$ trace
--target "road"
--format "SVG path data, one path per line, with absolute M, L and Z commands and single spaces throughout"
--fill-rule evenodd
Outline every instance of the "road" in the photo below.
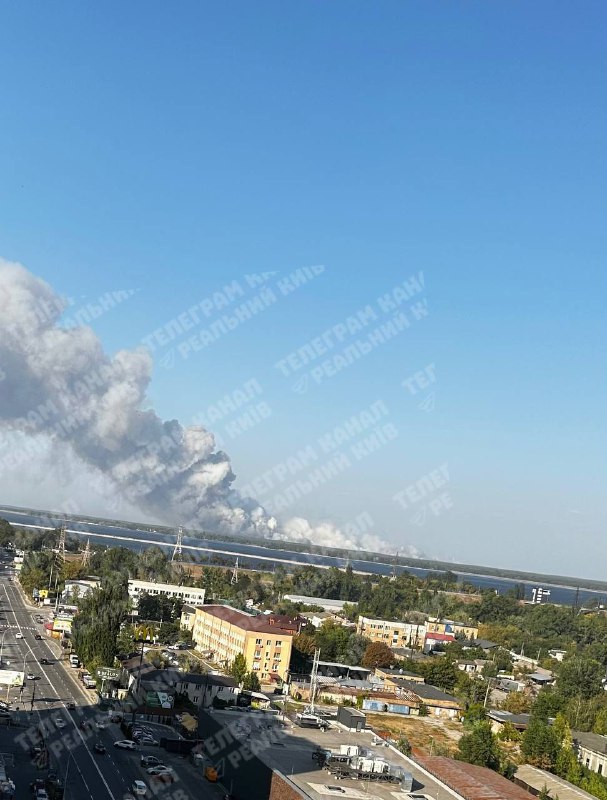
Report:
M 85 690 L 67 659 L 62 659 L 60 645 L 46 637 L 42 625 L 35 621 L 37 613 L 47 618 L 50 610 L 27 605 L 18 584 L 9 580 L 5 569 L 0 562 L 0 637 L 3 641 L 2 654 L 3 668 L 33 673 L 37 680 L 26 680 L 23 690 L 10 689 L 8 695 L 18 727 L 0 726 L 0 751 L 15 763 L 7 771 L 17 786 L 17 798 L 29 796 L 29 784 L 36 778 L 45 777 L 49 768 L 53 768 L 64 781 L 65 789 L 64 800 L 122 800 L 135 779 L 142 780 L 149 786 L 147 797 L 158 797 L 164 800 L 221 800 L 221 789 L 206 782 L 192 765 L 155 747 L 141 747 L 134 752 L 113 747 L 114 742 L 124 737 L 119 726 L 108 722 L 108 713 L 98 710 L 96 693 Z M 145 754 L 157 756 L 175 769 L 177 780 L 171 785 L 150 785 L 150 777 L 140 765 L 140 757 Z M 38 769 L 30 754 L 31 745 L 36 743 L 41 728 L 49 754 L 48 769 Z M 100 740 L 107 749 L 106 754 L 96 754 L 92 748 Z M 7 691 L 0 685 L 0 700 L 7 701 Z M 89 722 L 90 731 L 82 731 L 82 721 Z M 75 703 L 75 709 L 67 709 L 67 703 Z M 100 729 L 96 724 L 101 721 L 107 725 Z M 40 659 L 47 659 L 48 665 L 41 664 Z M 57 720 L 63 720 L 61 727 L 57 726 Z M 35 639 L 37 633 L 44 638 Z

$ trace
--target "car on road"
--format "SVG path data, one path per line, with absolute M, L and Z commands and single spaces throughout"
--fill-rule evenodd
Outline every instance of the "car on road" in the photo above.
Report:
M 34 637 L 35 640 L 42 640 L 42 636 L 40 634 L 36 633 Z
M 96 722 L 96 727 L 101 730 L 106 729 L 108 724 L 106 720 L 101 719 Z
M 135 750 L 137 746 L 136 742 L 129 740 L 118 740 L 114 742 L 114 746 L 123 749 Z
M 141 766 L 146 767 L 163 767 L 165 766 L 160 759 L 155 756 L 149 755 L 141 755 L 140 762 Z
M 48 659 L 44 658 L 43 658 L 38 662 L 42 665 L 50 665 L 51 663 Z
M 24 637 L 24 636 L 21 632 L 17 632 L 19 633 L 16 633 L 15 638 L 19 639 L 23 639 Z
M 54 723 L 57 728 L 62 729 L 66 724 L 65 720 L 61 717 L 57 717 L 54 719 Z
M 130 790 L 134 795 L 139 796 L 145 796 L 147 793 L 147 786 L 143 781 L 139 780 L 135 780 L 130 788 Z
M 67 709 L 70 710 L 75 710 L 76 706 L 76 705 L 74 702 L 70 701 L 66 704 Z
M 93 749 L 96 753 L 100 754 L 104 754 L 106 753 L 106 749 L 105 745 L 101 742 L 96 742 Z
M 158 765 L 147 769 L 146 772 L 150 775 L 157 775 L 161 773 L 173 773 L 174 771 L 173 769 L 164 765 Z
M 147 746 L 159 746 L 159 741 L 152 737 L 148 735 L 144 735 L 137 740 L 140 745 Z

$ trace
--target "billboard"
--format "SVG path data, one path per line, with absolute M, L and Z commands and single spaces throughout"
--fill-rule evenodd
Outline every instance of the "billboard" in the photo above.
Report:
M 119 668 L 107 667 L 99 667 L 96 672 L 97 676 L 102 680 L 110 680 L 115 681 L 119 680 L 121 671 Z
M 169 709 L 173 708 L 174 697 L 164 692 L 154 691 L 147 691 L 146 696 L 145 705 L 151 708 L 158 708 Z
M 58 615 L 53 622 L 53 630 L 58 632 L 71 633 L 72 627 L 73 617 L 70 615 Z
M 24 681 L 24 672 L 12 670 L 0 669 L 0 685 L 11 687 L 19 687 L 23 685 Z

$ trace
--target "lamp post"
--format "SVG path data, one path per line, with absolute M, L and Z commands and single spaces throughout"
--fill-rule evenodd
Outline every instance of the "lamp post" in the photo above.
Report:
M 1 668 L 3 663 L 2 661 L 4 642 L 5 636 L 9 629 L 7 627 L 2 633 L 2 635 L 0 647 L 0 666 Z

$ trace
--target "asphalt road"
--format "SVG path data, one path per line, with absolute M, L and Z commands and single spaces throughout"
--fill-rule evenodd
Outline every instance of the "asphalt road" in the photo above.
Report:
M 61 647 L 43 634 L 43 626 L 34 620 L 38 613 L 47 619 L 49 608 L 28 606 L 18 585 L 8 579 L 4 565 L 0 561 L 0 637 L 5 636 L 2 656 L 4 668 L 34 673 L 38 680 L 26 681 L 22 694 L 19 689 L 9 689 L 9 697 L 14 718 L 21 725 L 12 727 L 0 726 L 0 753 L 6 753 L 13 766 L 8 768 L 9 775 L 17 785 L 16 798 L 30 797 L 29 785 L 34 779 L 45 776 L 49 768 L 54 769 L 64 781 L 65 789 L 64 800 L 121 800 L 135 779 L 144 780 L 148 788 L 147 796 L 168 800 L 221 800 L 221 788 L 208 783 L 191 764 L 156 747 L 142 747 L 133 752 L 113 747 L 114 741 L 124 738 L 119 726 L 108 722 L 107 712 L 98 711 L 96 693 L 87 691 L 77 679 L 77 671 L 70 667 L 69 661 L 61 659 Z M 140 762 L 141 754 L 155 754 L 175 770 L 177 779 L 172 785 L 152 784 Z M 38 768 L 29 753 L 41 727 L 50 756 L 47 768 Z M 98 740 L 108 748 L 105 755 L 96 754 L 92 748 Z M 7 700 L 6 689 L 0 685 L 0 700 Z M 96 728 L 96 723 L 101 720 L 108 723 L 103 729 Z M 91 730 L 83 731 L 80 724 L 88 721 Z M 75 710 L 67 710 L 68 701 L 75 703 Z M 38 631 L 43 637 L 42 641 L 34 638 Z M 39 664 L 44 657 L 50 665 Z M 64 720 L 61 728 L 57 724 L 58 719 Z

